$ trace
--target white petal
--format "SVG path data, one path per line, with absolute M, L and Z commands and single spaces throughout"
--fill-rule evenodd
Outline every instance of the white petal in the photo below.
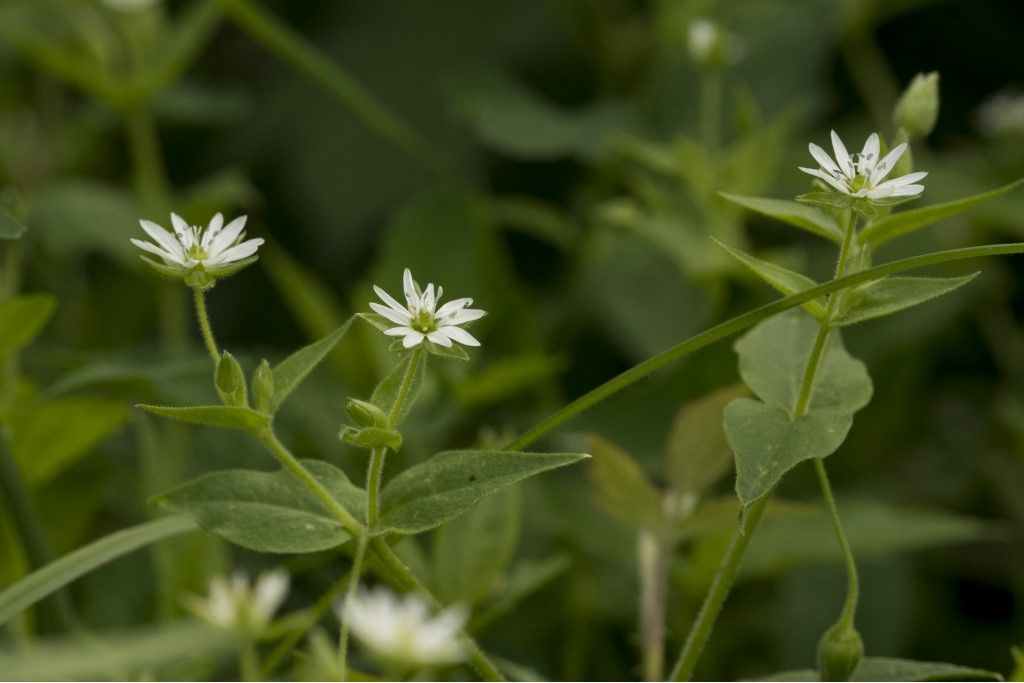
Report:
M 223 226 L 223 215 L 218 212 L 213 217 L 203 235 L 201 243 L 204 249 L 208 249 L 212 241 L 221 230 Z
M 870 179 L 870 184 L 875 185 L 880 181 L 888 174 L 907 148 L 907 143 L 901 143 L 878 162 L 871 174 Z
M 839 172 L 840 169 L 824 149 L 813 143 L 809 143 L 809 150 L 813 158 L 820 164 L 822 168 L 828 171 Z
M 893 189 L 892 196 L 915 196 L 921 193 L 925 189 L 923 185 L 915 184 L 910 184 L 897 187 Z
M 175 256 L 167 252 L 163 249 L 151 243 L 133 238 L 129 239 L 134 245 L 143 250 L 158 256 L 166 262 L 183 265 L 182 261 Z
M 401 326 L 390 328 L 384 332 L 385 335 L 392 336 L 403 336 L 408 335 L 415 332 L 412 328 L 406 325 L 401 325 Z
M 211 265 L 223 264 L 241 260 L 249 257 L 256 253 L 258 247 L 264 243 L 263 238 L 255 238 L 244 242 L 222 252 L 216 256 L 210 259 L 206 259 L 205 262 Z
M 247 216 L 240 216 L 229 223 L 211 240 L 208 251 L 211 257 L 215 257 L 223 251 L 227 249 L 239 238 L 246 224 Z
M 877 185 L 878 188 L 891 187 L 896 187 L 915 183 L 928 175 L 928 172 L 915 172 L 900 177 L 888 180 Z
M 872 169 L 879 160 L 880 143 L 878 133 L 872 133 L 866 141 L 860 155 L 865 159 L 867 169 Z
M 419 311 L 418 307 L 420 302 L 420 297 L 417 286 L 413 278 L 409 268 L 405 268 L 403 274 L 403 289 L 410 311 Z
M 369 305 L 372 310 L 390 321 L 400 325 L 408 325 L 412 319 L 410 315 L 404 311 L 395 310 L 394 308 L 382 305 L 375 302 L 370 302 Z
M 452 341 L 442 330 L 443 328 L 429 333 L 427 336 L 428 340 L 445 347 L 452 347 Z
M 174 254 L 179 260 L 184 260 L 185 256 L 185 252 L 181 244 L 172 234 L 156 223 L 146 220 L 139 220 L 141 227 L 162 247 L 169 253 Z
M 836 161 L 838 165 L 851 180 L 856 174 L 851 158 L 844 144 L 834 130 L 830 132 Z
M 406 348 L 411 348 L 421 343 L 425 337 L 421 332 L 415 330 L 407 333 L 403 340 L 403 346 Z
M 435 313 L 435 317 L 442 318 L 460 309 L 472 304 L 472 298 L 461 298 L 443 304 Z
M 479 309 L 463 309 L 443 318 L 439 318 L 439 322 L 442 326 L 449 325 L 459 325 L 479 319 L 486 315 L 486 311 Z
M 434 284 L 430 283 L 429 282 L 421 298 L 421 309 L 433 314 L 436 304 Z
M 184 219 L 175 213 L 171 212 L 171 220 L 174 231 L 180 238 L 190 231 L 190 226 Z
M 469 346 L 480 346 L 480 342 L 475 337 L 465 330 L 459 327 L 453 326 L 440 327 L 438 331 L 443 333 L 451 339 L 462 344 Z
M 408 313 L 407 309 L 380 287 L 374 284 L 373 286 L 374 291 L 382 301 L 397 312 Z
M 820 169 L 812 169 L 803 167 L 799 167 L 800 170 L 808 174 L 819 178 L 823 180 L 835 189 L 843 193 L 848 194 L 850 193 L 849 189 L 843 181 L 833 177 L 826 172 Z

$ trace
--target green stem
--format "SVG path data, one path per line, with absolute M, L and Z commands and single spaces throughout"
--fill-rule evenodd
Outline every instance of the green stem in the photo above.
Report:
M 367 528 L 372 531 L 376 527 L 379 516 L 379 494 L 381 485 L 383 468 L 387 449 L 382 447 L 373 448 L 370 456 L 366 480 L 367 498 L 367 505 L 366 518 Z
M 847 593 L 840 619 L 846 626 L 852 626 L 859 595 L 859 583 L 858 574 L 854 557 L 843 528 L 824 464 L 821 458 L 815 458 L 813 462 L 816 474 L 825 500 L 827 504 L 834 529 L 842 551 L 848 579 Z
M 408 365 L 394 402 L 389 412 L 388 417 L 389 425 L 393 428 L 397 426 L 397 422 L 407 401 L 412 382 L 416 374 L 423 352 L 423 344 L 415 347 L 412 352 L 412 356 Z
M 368 127 L 414 159 L 430 169 L 444 173 L 449 173 L 448 162 L 442 153 L 427 139 L 416 132 L 345 69 L 328 58 L 305 38 L 251 0 L 218 0 L 221 7 L 231 19 L 266 49 L 323 88 Z
M 193 291 L 196 314 L 205 346 L 213 362 L 215 369 L 221 359 L 221 355 L 216 344 L 209 318 L 205 300 L 205 291 L 198 287 L 194 287 Z
M 258 656 L 255 642 L 251 640 L 247 640 L 241 647 L 239 655 L 239 667 L 240 677 L 242 681 L 250 682 L 262 680 L 258 660 Z
M 359 539 L 350 576 L 345 605 L 347 606 L 354 597 L 358 589 L 365 554 L 369 539 L 369 533 L 364 533 Z M 343 606 L 341 617 L 341 627 L 339 639 L 339 657 L 342 682 L 347 679 L 348 666 L 347 662 L 349 635 L 349 621 L 345 613 L 345 609 Z

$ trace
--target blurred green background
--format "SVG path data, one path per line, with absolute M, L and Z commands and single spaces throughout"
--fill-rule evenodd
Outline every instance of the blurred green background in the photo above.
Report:
M 259 264 L 217 285 L 208 298 L 217 338 L 251 369 L 262 355 L 275 361 L 365 307 L 372 282 L 397 292 L 403 267 L 491 312 L 478 329 L 484 345 L 470 363 L 438 363 L 389 474 L 444 446 L 498 443 L 644 357 L 775 296 L 730 262 L 709 236 L 826 279 L 835 258 L 827 244 L 725 204 L 717 191 L 789 198 L 807 189 L 808 141 L 824 144 L 833 127 L 855 147 L 873 129 L 892 136 L 891 110 L 900 92 L 918 72 L 940 72 L 941 111 L 935 132 L 913 146 L 915 167 L 930 173 L 922 203 L 942 202 L 993 188 L 1024 175 L 1024 6 L 1017 0 L 729 0 L 505 0 L 267 1 L 259 5 L 330 59 L 320 82 L 269 46 L 235 0 L 156 3 L 137 11 L 88 0 L 1 0 L 0 5 L 0 200 L 30 226 L 4 271 L 20 263 L 20 289 L 54 293 L 60 308 L 40 340 L 21 355 L 15 394 L 4 409 L 13 451 L 56 555 L 158 513 L 145 500 L 192 475 L 228 466 L 272 467 L 270 458 L 235 433 L 169 427 L 133 410 L 133 404 L 216 400 L 184 291 L 147 273 L 130 242 L 141 216 L 167 225 L 170 209 L 202 224 L 216 211 L 249 214 L 249 234 L 269 240 Z M 955 662 L 1009 672 L 1012 645 L 1024 642 L 1024 387 L 1023 262 L 1014 258 L 968 265 L 984 275 L 949 298 L 848 331 L 847 344 L 871 369 L 876 396 L 829 465 L 865 582 L 858 621 L 869 654 Z M 405 547 L 449 597 L 494 605 L 516 580 L 534 580 L 513 611 L 479 627 L 484 647 L 550 678 L 616 679 L 638 677 L 635 531 L 601 500 L 600 488 L 586 464 L 532 480 L 496 503 L 482 540 L 464 529 Z M 703 678 L 749 677 L 813 665 L 817 638 L 840 608 L 844 579 L 828 526 L 813 510 L 766 522 L 697 674 Z M 97 630 L 161 622 L 181 613 L 180 597 L 228 567 L 288 566 L 295 578 L 290 606 L 309 606 L 349 563 L 345 552 L 298 558 L 257 556 L 193 534 L 120 560 L 75 582 L 70 592 L 79 621 Z M 738 378 L 730 343 L 720 343 L 582 416 L 545 445 L 582 447 L 592 432 L 628 451 L 654 482 L 665 483 L 664 443 L 681 404 Z M 336 440 L 346 396 L 364 396 L 391 363 L 384 342 L 367 326 L 350 335 L 281 416 L 281 431 L 301 456 L 329 458 L 361 482 L 364 455 Z M 886 247 L 879 261 L 925 251 L 1024 238 L 1024 196 L 1019 192 Z M 710 579 L 733 520 L 677 545 L 669 570 L 668 655 L 676 653 Z M 692 21 L 715 20 L 728 45 L 720 65 L 699 64 L 687 43 Z M 29 566 L 8 514 L 0 514 L 0 588 Z M 453 580 L 443 558 L 458 541 L 494 560 Z M 0 635 L 14 644 L 60 631 L 43 610 Z M 798 468 L 777 494 L 788 501 L 820 502 L 810 469 Z M 175 676 L 218 676 L 215 659 L 173 669 Z M 708 499 L 732 490 L 727 474 Z

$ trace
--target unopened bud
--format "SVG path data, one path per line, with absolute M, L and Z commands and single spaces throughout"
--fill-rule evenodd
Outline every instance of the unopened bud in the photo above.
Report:
M 357 399 L 350 399 L 346 405 L 346 411 L 355 423 L 360 427 L 375 427 L 385 429 L 389 427 L 389 420 L 387 415 L 375 404 Z
M 252 390 L 255 407 L 258 411 L 265 413 L 269 412 L 271 403 L 275 388 L 273 372 L 267 360 L 263 358 L 253 374 L 252 381 Z
M 215 376 L 215 383 L 217 391 L 225 405 L 245 408 L 248 404 L 246 381 L 242 369 L 235 358 L 229 352 L 225 351 L 217 365 Z
M 863 652 L 863 643 L 859 634 L 851 624 L 840 621 L 827 630 L 819 643 L 818 654 L 820 677 L 822 681 L 848 681 L 862 658 Z
M 939 75 L 936 71 L 926 74 L 918 74 L 906 89 L 896 105 L 894 112 L 894 120 L 897 126 L 906 130 L 908 137 L 912 139 L 924 137 L 930 134 L 934 128 L 939 110 Z

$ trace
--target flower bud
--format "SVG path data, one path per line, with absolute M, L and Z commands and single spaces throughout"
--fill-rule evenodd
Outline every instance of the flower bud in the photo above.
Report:
M 851 624 L 840 621 L 827 630 L 819 643 L 818 654 L 820 677 L 822 681 L 849 681 L 863 654 L 863 645 L 860 635 Z
M 350 399 L 346 405 L 346 411 L 355 423 L 360 427 L 375 427 L 385 429 L 389 428 L 389 418 L 380 408 L 372 403 L 356 399 Z
M 936 71 L 926 74 L 918 74 L 906 89 L 896 105 L 894 112 L 894 120 L 896 125 L 906 130 L 908 137 L 912 139 L 924 137 L 931 133 L 934 128 L 937 119 L 939 108 L 939 75 Z
M 242 369 L 235 358 L 229 352 L 225 351 L 217 365 L 215 376 L 215 383 L 217 391 L 225 405 L 239 407 L 248 407 L 248 402 L 246 382 Z
M 275 388 L 273 372 L 267 360 L 263 359 L 254 372 L 252 378 L 252 390 L 255 407 L 258 411 L 265 413 L 269 412 L 272 398 L 274 394 Z

